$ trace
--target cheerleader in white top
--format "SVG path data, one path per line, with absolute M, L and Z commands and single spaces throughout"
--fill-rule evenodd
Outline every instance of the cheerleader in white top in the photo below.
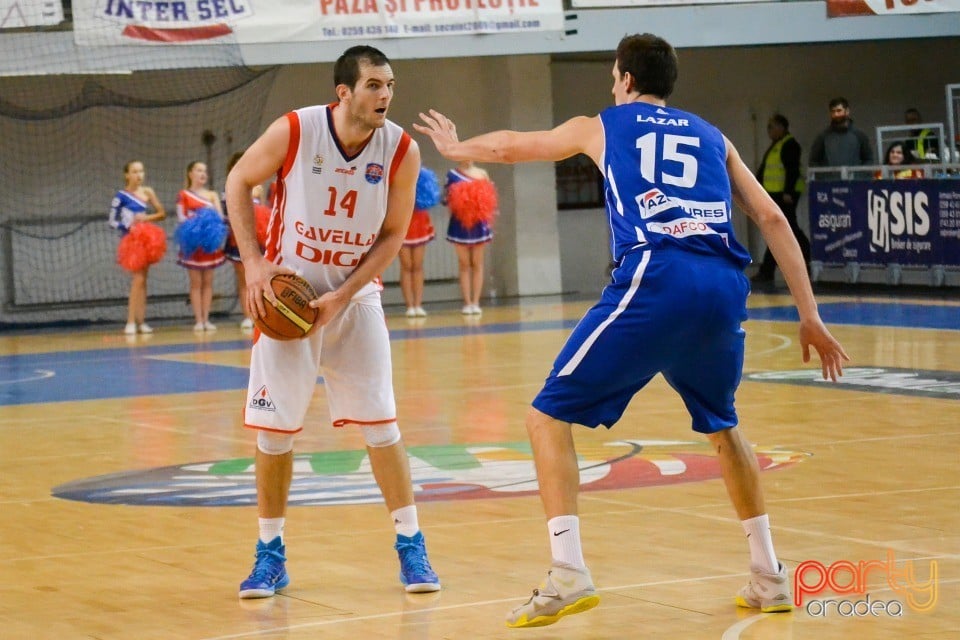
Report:
M 458 257 L 459 281 L 464 304 L 461 312 L 465 315 L 478 315 L 482 312 L 479 303 L 484 277 L 484 254 L 486 246 L 493 238 L 492 224 L 497 211 L 497 197 L 495 188 L 486 171 L 474 165 L 472 161 L 463 161 L 447 173 L 446 200 L 451 214 L 446 239 L 454 245 Z
M 188 270 L 190 281 L 189 299 L 194 313 L 194 331 L 212 331 L 217 328 L 210 321 L 209 316 L 212 304 L 214 269 L 225 262 L 224 245 L 228 229 L 223 221 L 218 194 L 206 188 L 208 176 L 206 163 L 194 161 L 187 166 L 185 188 L 179 192 L 177 200 L 177 214 L 180 225 L 177 232 L 180 248 L 178 263 Z
M 128 314 L 124 334 L 152 333 L 152 329 L 145 321 L 147 290 L 147 278 L 149 267 L 159 261 L 166 252 L 166 235 L 162 228 L 151 222 L 165 219 L 165 210 L 151 187 L 144 185 L 145 171 L 143 163 L 139 161 L 131 161 L 124 165 L 125 187 L 118 191 L 112 200 L 108 221 L 109 225 L 119 231 L 122 237 L 118 246 L 117 261 L 123 268 L 131 273 L 131 282 L 128 300 Z

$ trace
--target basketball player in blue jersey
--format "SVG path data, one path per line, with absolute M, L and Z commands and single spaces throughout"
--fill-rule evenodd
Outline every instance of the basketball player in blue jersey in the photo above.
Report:
M 414 128 L 430 138 L 447 159 L 507 163 L 560 160 L 582 152 L 592 158 L 605 177 L 606 204 L 615 268 L 599 302 L 586 313 L 561 351 L 526 420 L 548 525 L 553 561 L 549 574 L 529 600 L 507 614 L 508 627 L 542 626 L 598 605 L 599 599 L 582 555 L 577 508 L 579 473 L 570 424 L 613 427 L 632 397 L 659 372 L 681 396 L 692 418 L 692 429 L 705 435 L 715 447 L 729 496 L 746 532 L 751 556 L 751 581 L 737 593 L 736 604 L 768 612 L 789 611 L 792 605 L 787 573 L 774 552 L 755 455 L 739 429 L 733 400 L 742 372 L 748 282 L 742 271 L 751 259 L 732 233 L 732 199 L 758 226 L 784 274 L 800 314 L 799 339 L 804 362 L 809 361 L 811 346 L 820 355 L 823 379 L 837 380 L 847 355 L 821 322 L 800 250 L 786 218 L 743 163 L 735 148 L 717 129 L 697 116 L 665 105 L 678 75 L 675 50 L 662 38 L 645 34 L 628 36 L 619 43 L 612 71 L 615 104 L 595 117 L 576 117 L 547 132 L 497 131 L 458 142 L 454 122 L 432 109 Z

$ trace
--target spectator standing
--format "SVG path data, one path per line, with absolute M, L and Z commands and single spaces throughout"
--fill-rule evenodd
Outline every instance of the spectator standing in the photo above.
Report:
M 812 145 L 810 155 L 810 167 L 836 167 L 869 165 L 874 163 L 874 157 L 868 137 L 861 131 L 854 127 L 847 98 L 837 97 L 828 102 L 831 121 L 829 127 L 817 136 Z
M 758 180 L 784 214 L 800 247 L 805 262 L 809 267 L 810 255 L 810 242 L 798 224 L 797 213 L 798 202 L 803 189 L 803 182 L 800 176 L 801 158 L 801 146 L 789 132 L 789 120 L 781 114 L 777 113 L 768 120 L 767 129 L 771 144 L 765 153 L 756 174 Z M 758 271 L 752 279 L 754 283 L 772 283 L 777 263 L 771 251 L 767 247 Z
M 903 163 L 908 164 L 937 161 L 939 157 L 939 142 L 932 128 L 918 128 L 911 131 L 909 141 L 903 150 L 907 153 Z M 908 125 L 919 125 L 922 121 L 921 113 L 915 108 L 908 108 L 904 115 L 904 123 Z

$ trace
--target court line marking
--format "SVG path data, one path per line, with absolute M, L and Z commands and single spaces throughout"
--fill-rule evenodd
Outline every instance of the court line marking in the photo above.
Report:
M 739 640 L 741 632 L 756 622 L 780 615 L 780 613 L 757 613 L 757 614 L 736 623 L 723 632 L 720 640 Z M 938 580 L 936 585 L 950 584 L 960 582 L 960 579 L 952 579 L 948 580 Z M 892 591 L 891 587 L 870 590 L 870 594 Z M 927 558 L 917 558 L 914 560 L 926 560 L 935 559 L 939 556 L 935 556 Z
M 768 332 L 769 333 L 755 332 L 749 332 L 746 336 L 766 336 L 781 340 L 780 344 L 770 348 L 758 351 L 750 351 L 746 353 L 746 357 L 750 358 L 767 355 L 781 351 L 786 349 L 793 345 L 793 339 L 783 334 Z
M 289 631 L 354 622 L 358 622 L 400 616 L 410 612 L 399 611 L 311 622 L 260 629 L 253 631 L 203 638 L 202 640 L 226 640 L 272 634 L 284 631 Z M 747 576 L 747 573 L 734 573 L 699 577 L 649 582 L 598 588 L 597 592 L 606 592 L 655 586 L 670 585 Z M 417 609 L 416 613 L 456 610 L 466 608 L 518 602 L 523 596 L 463 603 L 429 608 Z
M 353 622 L 361 622 L 400 616 L 411 612 L 396 611 L 390 612 L 347 617 L 289 625 L 285 625 L 225 635 L 205 637 L 201 640 L 227 640 L 273 634 L 279 632 L 290 631 L 329 626 Z M 732 573 L 681 579 L 657 581 L 598 588 L 597 592 L 613 592 L 630 589 L 708 581 L 738 577 L 746 577 L 747 573 Z M 431 612 L 448 611 L 472 607 L 476 607 L 515 602 L 520 598 L 512 597 L 418 609 L 414 612 L 418 614 Z M 760 614 L 734 624 L 724 632 L 720 640 L 737 640 L 741 631 L 758 621 L 777 614 Z M 951 556 L 926 556 L 912 559 L 917 561 L 938 559 Z M 937 585 L 960 582 L 960 579 L 939 580 Z M 871 590 L 871 593 L 891 590 L 891 588 Z
M 886 541 L 879 541 L 840 535 L 809 529 L 803 529 L 779 525 L 771 525 L 771 530 L 787 532 L 877 547 L 910 553 L 917 553 L 916 548 L 912 548 Z M 698 507 L 677 508 L 661 507 L 640 507 L 656 512 L 664 512 L 731 524 L 740 523 L 735 517 L 699 513 L 694 509 L 729 506 L 724 503 L 711 504 Z M 847 494 L 840 494 L 833 496 L 814 496 L 807 498 L 790 498 L 782 501 L 796 501 L 867 496 L 878 496 L 895 494 L 950 490 L 960 489 L 960 486 L 949 486 L 924 489 L 912 489 L 894 490 L 882 492 Z M 619 504 L 630 507 L 630 503 L 596 496 L 589 494 L 581 494 L 581 499 L 608 504 Z M 953 559 L 960 559 L 960 554 L 948 554 L 935 557 Z M 634 510 L 628 510 L 620 513 L 629 513 Z M 606 516 L 616 512 L 606 512 Z M 767 502 L 776 502 L 771 499 Z
M 736 623 L 724 631 L 721 637 L 721 640 L 739 640 L 742 631 L 755 623 L 765 619 L 770 616 L 780 615 L 776 613 L 763 614 L 762 612 L 740 621 Z
M 27 382 L 37 381 L 51 378 L 56 375 L 54 371 L 41 369 L 37 369 L 33 372 L 38 375 L 35 375 L 16 379 L 6 380 L 0 380 L 0 384 L 13 384 Z

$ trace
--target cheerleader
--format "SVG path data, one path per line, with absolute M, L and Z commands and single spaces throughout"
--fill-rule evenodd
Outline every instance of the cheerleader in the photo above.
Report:
M 181 246 L 177 263 L 188 270 L 190 281 L 189 297 L 195 320 L 194 331 L 213 331 L 217 328 L 209 320 L 213 296 L 213 270 L 224 263 L 225 257 L 223 246 L 227 229 L 223 223 L 218 194 L 206 188 L 208 177 L 206 164 L 195 160 L 187 166 L 185 188 L 179 192 L 177 202 L 177 216 L 181 226 L 177 231 Z M 202 230 L 186 223 L 191 220 L 199 221 L 198 216 L 213 209 L 219 217 L 221 229 L 215 224 L 205 225 Z M 223 233 L 218 242 L 210 242 L 210 236 Z M 196 238 L 196 242 L 185 241 L 187 237 Z
M 152 333 L 152 329 L 145 321 L 147 293 L 147 279 L 149 266 L 159 261 L 166 251 L 166 234 L 161 228 L 151 222 L 165 219 L 166 212 L 152 188 L 144 185 L 145 171 L 143 163 L 139 161 L 132 161 L 125 164 L 123 169 L 125 183 L 124 188 L 118 191 L 112 200 L 108 221 L 109 225 L 120 232 L 121 238 L 117 258 L 118 263 L 132 274 L 128 301 L 128 313 L 124 333 L 128 335 Z
M 484 277 L 484 254 L 486 246 L 493 238 L 492 223 L 497 211 L 496 191 L 486 171 L 474 165 L 472 161 L 463 161 L 447 173 L 446 201 L 451 213 L 446 239 L 454 245 L 458 256 L 459 282 L 464 304 L 461 314 L 476 315 L 482 313 L 479 303 Z
M 406 318 L 426 317 L 427 313 L 422 306 L 424 283 L 423 263 L 426 245 L 435 238 L 435 232 L 428 210 L 440 203 L 442 194 L 436 175 L 428 168 L 422 166 L 417 183 L 414 210 L 405 239 L 399 253 L 401 290 L 407 307 Z

